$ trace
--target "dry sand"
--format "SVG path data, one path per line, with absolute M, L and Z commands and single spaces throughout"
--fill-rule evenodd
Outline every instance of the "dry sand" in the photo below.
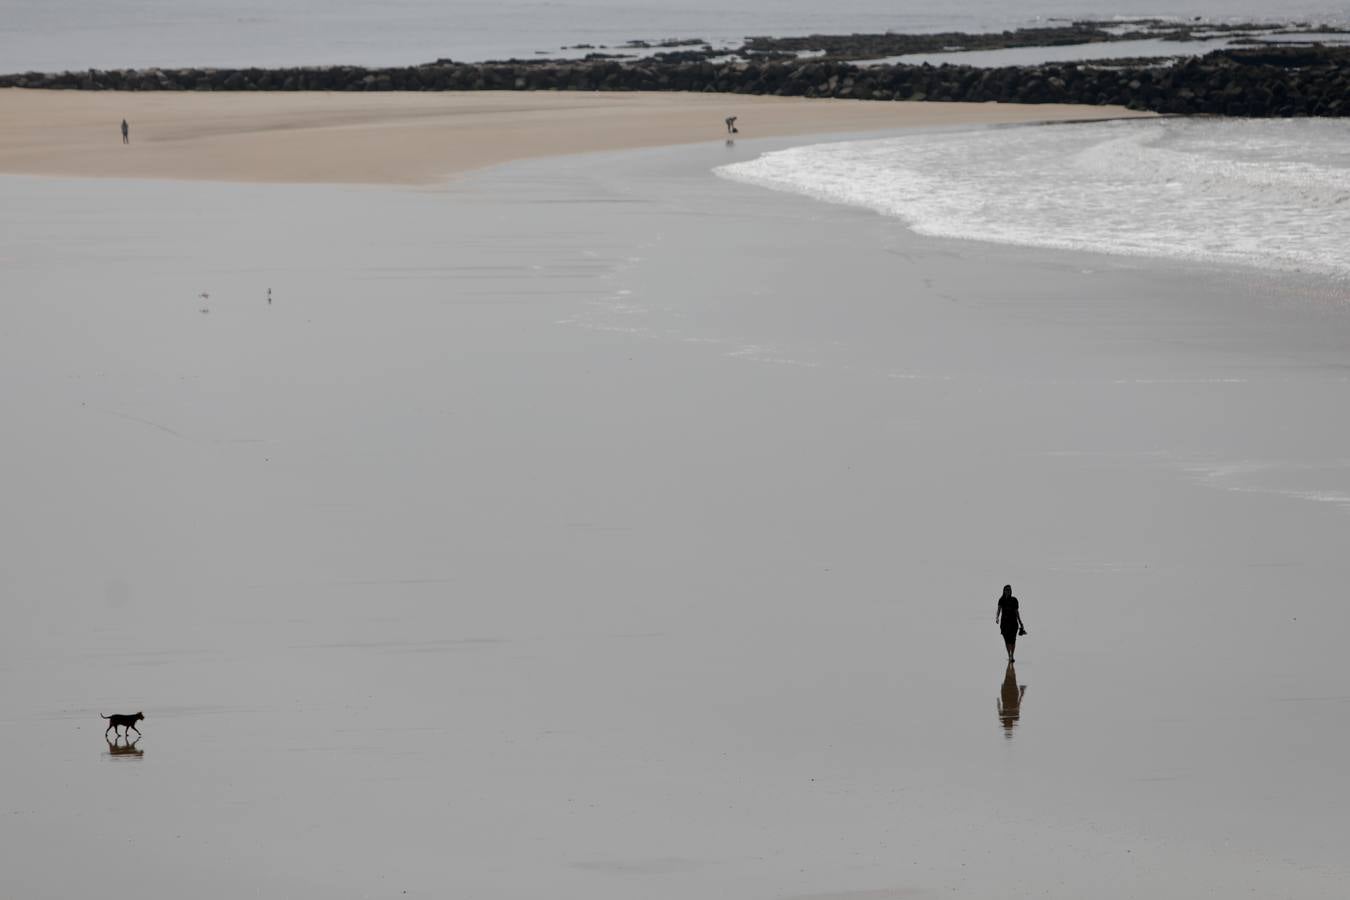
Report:
M 1121 108 L 1057 105 L 880 102 L 678 93 L 484 92 L 454 93 L 94 93 L 0 89 L 0 119 L 12 124 L 0 133 L 0 173 L 310 183 L 428 184 L 450 174 L 507 161 L 551 155 L 701 142 L 725 138 L 724 117 L 738 114 L 746 139 L 905 127 L 1079 120 L 1146 115 Z M 124 117 L 131 124 L 131 145 L 122 148 L 117 126 Z

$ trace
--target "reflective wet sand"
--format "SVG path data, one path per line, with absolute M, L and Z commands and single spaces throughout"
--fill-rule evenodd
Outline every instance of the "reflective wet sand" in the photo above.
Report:
M 0 230 L 6 301 L 0 309 L 0 417 L 7 426 L 0 699 L 6 729 L 3 893 L 17 897 L 433 897 L 742 898 L 1343 896 L 1348 680 L 1337 643 L 1350 624 L 1347 556 L 1347 315 L 1336 286 L 1207 269 L 919 239 L 883 218 L 727 183 L 707 171 L 762 144 L 691 148 L 521 164 L 428 190 L 3 179 Z M 992 615 L 999 588 L 1012 582 L 1030 626 L 1011 671 Z M 100 715 L 141 709 L 143 738 L 108 744 Z
M 1007 667 L 1003 682 L 1001 686 L 998 701 L 998 714 L 1006 737 L 1012 739 L 1013 731 L 1020 719 L 1022 702 L 1026 692 L 1026 685 L 1018 683 L 1015 664 L 1010 662 Z

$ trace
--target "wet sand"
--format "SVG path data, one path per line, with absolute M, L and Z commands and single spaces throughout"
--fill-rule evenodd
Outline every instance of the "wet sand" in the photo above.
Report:
M 727 137 L 723 118 L 737 114 L 742 138 L 752 138 L 899 127 L 1073 120 L 1146 115 L 1118 107 L 887 102 L 677 93 L 536 92 L 396 93 L 363 94 L 298 92 L 198 93 L 73 92 L 0 89 L 0 117 L 14 125 L 0 131 L 0 173 L 242 181 L 414 184 L 433 183 L 455 173 L 512 160 L 573 153 L 702 142 Z M 128 119 L 132 143 L 122 147 L 118 125 Z
M 0 331 L 0 419 L 7 430 L 0 643 L 6 779 L 0 827 L 6 893 L 18 897 L 585 897 L 597 900 L 995 898 L 1343 897 L 1349 680 L 1340 658 L 1350 523 L 1349 320 L 1339 286 L 1259 273 L 926 239 L 883 217 L 719 180 L 709 170 L 782 142 L 704 145 L 522 162 L 420 189 L 8 177 L 0 180 L 0 255 L 7 280 Z M 1009 673 L 993 614 L 1000 587 L 1014 584 L 1029 632 Z M 99 713 L 140 711 L 142 740 L 108 747 Z

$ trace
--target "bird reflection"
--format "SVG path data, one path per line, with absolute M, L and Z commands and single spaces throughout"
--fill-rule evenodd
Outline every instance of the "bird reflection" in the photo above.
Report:
M 133 741 L 126 738 L 115 738 L 110 740 L 105 737 L 108 748 L 108 754 L 113 757 L 125 757 L 138 759 L 144 755 L 144 751 L 138 748 L 139 737 Z
M 1018 686 L 1014 663 L 1009 663 L 1006 669 L 1005 676 L 998 701 L 998 714 L 1003 726 L 1005 737 L 1011 740 L 1013 728 L 1018 724 L 1021 704 L 1026 690 L 1026 685 Z

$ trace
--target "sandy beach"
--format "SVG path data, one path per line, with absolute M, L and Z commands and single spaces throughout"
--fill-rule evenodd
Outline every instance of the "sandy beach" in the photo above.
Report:
M 1117 107 L 852 101 L 678 93 L 516 92 L 335 94 L 313 93 L 187 94 L 0 90 L 0 116 L 17 125 L 0 133 L 0 173 L 310 183 L 427 184 L 458 172 L 508 161 L 554 155 L 702 142 L 725 138 L 724 117 L 737 114 L 743 139 L 908 127 L 1065 121 L 1144 115 Z M 130 122 L 132 143 L 123 149 L 117 127 L 124 117 Z
M 839 132 L 902 135 L 895 125 L 968 125 L 1104 111 L 619 96 L 334 97 L 54 96 L 7 95 L 0 179 L 0 418 L 6 429 L 4 514 L 0 516 L 0 722 L 6 729 L 0 894 L 21 898 L 584 898 L 594 900 L 1168 899 L 1245 896 L 1342 900 L 1350 877 L 1344 854 L 1350 688 L 1339 644 L 1350 625 L 1350 425 L 1349 324 L 1343 284 L 1294 274 L 923 237 L 896 219 L 726 180 L 714 168 Z M 992 616 L 1002 585 L 1014 585 L 1029 633 L 1010 668 Z M 99 714 L 140 711 L 140 740 L 112 742 Z M 746 127 L 733 145 L 718 130 L 731 101 Z M 134 143 L 124 153 L 115 125 L 126 114 Z

